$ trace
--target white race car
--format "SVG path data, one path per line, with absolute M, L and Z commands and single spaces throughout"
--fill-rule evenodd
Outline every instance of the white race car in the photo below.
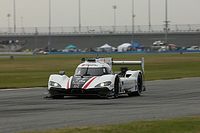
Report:
M 54 74 L 50 75 L 48 83 L 48 91 L 50 95 L 51 98 L 64 98 L 64 96 L 83 96 L 94 95 L 102 97 L 112 97 L 117 98 L 119 95 L 124 94 L 128 94 L 129 96 L 138 95 L 138 96 L 145 90 L 144 81 L 144 58 L 140 61 L 113 61 L 112 58 L 98 58 L 94 59 L 84 59 L 83 63 L 82 63 L 76 68 L 74 76 L 68 77 L 65 73 L 64 71 L 59 72 L 59 74 Z M 121 71 L 117 74 L 113 73 L 112 69 L 112 65 L 139 65 L 141 66 L 141 70 L 130 70 L 129 71 L 127 67 L 121 67 Z

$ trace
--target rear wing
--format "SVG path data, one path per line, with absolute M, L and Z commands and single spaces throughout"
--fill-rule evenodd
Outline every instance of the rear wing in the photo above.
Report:
M 98 58 L 94 59 L 96 58 L 90 59 L 85 59 L 85 58 L 81 60 L 83 61 L 84 60 L 85 61 L 86 60 L 90 62 L 93 62 L 106 63 L 112 68 L 112 65 L 140 65 L 141 67 L 142 72 L 144 73 L 144 58 L 140 58 L 142 59 L 139 61 L 113 61 L 113 59 L 109 57 L 107 58 Z
M 141 68 L 143 73 L 144 73 L 144 58 L 140 58 L 142 59 L 139 61 L 112 61 L 112 64 L 115 65 L 140 65 Z

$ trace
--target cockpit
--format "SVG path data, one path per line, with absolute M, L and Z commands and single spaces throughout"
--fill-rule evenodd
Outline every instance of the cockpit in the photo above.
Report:
M 75 76 L 100 76 L 108 74 L 111 74 L 111 70 L 110 72 L 106 67 L 78 67 L 75 72 Z

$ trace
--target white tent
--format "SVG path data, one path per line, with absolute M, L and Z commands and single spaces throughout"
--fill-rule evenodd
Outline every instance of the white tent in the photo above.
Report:
M 100 50 L 103 52 L 112 52 L 113 47 L 107 44 L 104 44 L 104 45 L 100 47 Z
M 118 52 L 125 52 L 129 50 L 132 46 L 133 45 L 129 43 L 125 43 L 120 45 L 117 47 Z

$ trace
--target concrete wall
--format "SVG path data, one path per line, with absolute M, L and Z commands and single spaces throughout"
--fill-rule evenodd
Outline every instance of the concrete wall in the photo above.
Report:
M 102 45 L 106 43 L 116 47 L 122 43 L 131 42 L 132 35 L 130 34 L 105 34 L 107 35 L 99 34 L 89 34 L 85 35 L 52 35 L 51 38 L 51 43 L 50 47 L 53 48 L 62 49 L 68 44 L 76 44 L 80 49 L 89 48 L 94 48 Z M 170 33 L 168 36 L 169 43 L 173 43 L 180 47 L 185 46 L 200 45 L 200 32 L 192 32 L 190 33 Z M 43 48 L 48 46 L 48 36 L 46 35 L 23 35 L 11 36 L 7 36 L 3 35 L 5 36 L 0 36 L 0 40 L 7 40 L 11 39 L 26 40 L 26 48 L 32 48 L 30 49 L 39 48 Z M 164 40 L 164 34 L 160 33 L 150 33 L 152 34 L 145 33 L 141 33 L 139 34 L 135 34 L 134 36 L 134 40 L 139 42 L 145 46 L 146 47 L 150 47 L 154 41 L 159 40 Z

